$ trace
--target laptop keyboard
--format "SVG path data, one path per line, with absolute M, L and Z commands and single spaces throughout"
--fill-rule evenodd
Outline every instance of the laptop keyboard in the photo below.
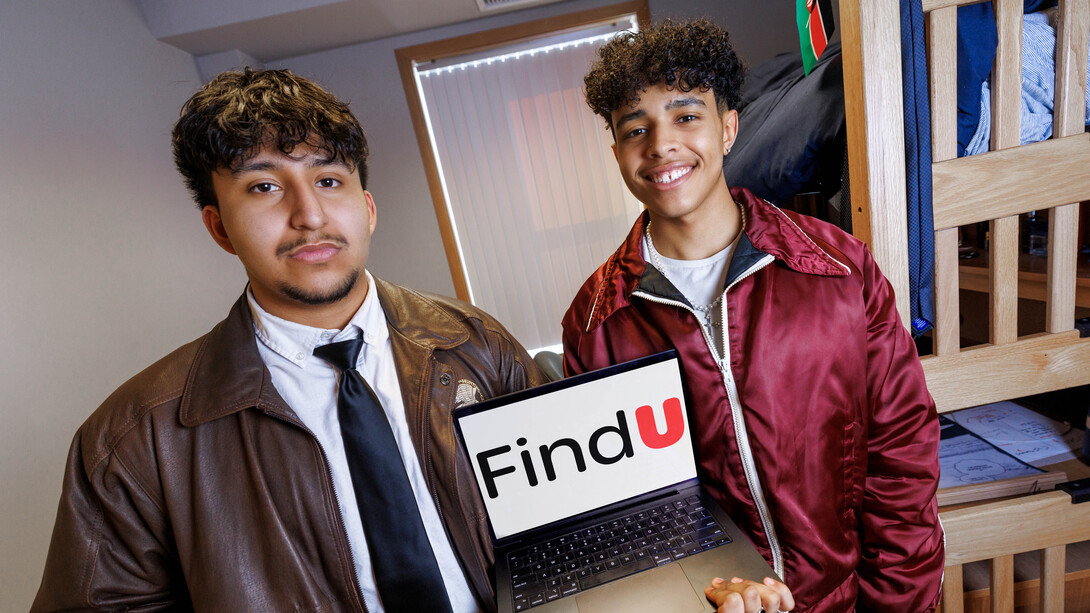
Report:
M 683 501 L 679 500 L 556 537 L 545 542 L 508 553 L 508 563 L 512 573 L 513 611 L 522 611 L 569 595 L 730 542 L 729 538 L 696 496 L 690 496 Z

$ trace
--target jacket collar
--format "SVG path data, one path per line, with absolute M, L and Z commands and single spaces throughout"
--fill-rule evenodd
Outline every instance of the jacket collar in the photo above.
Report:
M 233 306 L 228 316 L 207 334 L 198 348 L 184 386 L 178 418 L 184 427 L 193 427 L 248 408 L 256 408 L 293 421 L 299 420 L 273 386 L 269 372 L 260 358 L 250 310 L 244 293 Z M 378 297 L 384 309 L 390 331 L 427 350 L 449 349 L 466 341 L 470 336 L 464 325 L 444 310 L 435 308 L 426 297 L 414 291 L 374 278 Z
M 424 294 L 382 280 L 375 277 L 375 284 L 380 302 L 383 308 L 391 334 L 396 333 L 411 342 L 430 350 L 448 350 L 464 343 L 469 339 L 470 333 L 466 326 L 446 309 L 440 307 Z
M 784 212 L 770 203 L 757 197 L 746 188 L 731 187 L 731 195 L 740 208 L 743 228 L 729 266 L 725 286 L 730 285 L 768 255 L 788 268 L 803 274 L 834 277 L 850 275 L 850 269 L 820 247 Z M 666 298 L 688 303 L 676 288 L 656 269 L 645 262 L 642 252 L 642 237 L 650 215 L 644 210 L 620 247 L 603 266 L 603 275 L 586 323 L 586 331 L 592 331 L 613 313 L 631 303 L 631 294 L 637 289 Z

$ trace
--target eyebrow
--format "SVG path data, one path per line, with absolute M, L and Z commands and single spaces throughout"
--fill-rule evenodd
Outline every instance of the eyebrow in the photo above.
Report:
M 695 97 L 685 97 L 672 100 L 665 105 L 665 110 L 669 111 L 679 108 L 691 106 L 698 106 L 705 107 L 707 106 L 703 100 Z M 641 118 L 646 115 L 646 111 L 640 109 L 621 116 L 616 123 L 618 127 L 629 121 Z
M 248 172 L 261 171 L 269 171 L 278 169 L 281 165 L 280 160 L 255 160 L 251 159 L 230 170 L 232 175 L 237 175 Z M 320 156 L 312 155 L 307 157 L 307 167 L 314 168 L 325 166 L 341 166 L 347 168 L 349 167 L 338 159 L 331 160 Z
M 266 171 L 276 169 L 280 165 L 270 161 L 255 161 L 251 160 L 240 164 L 231 169 L 231 174 L 236 175 L 248 172 L 259 171 Z
M 688 97 L 684 98 L 680 98 L 673 100 L 666 105 L 665 109 L 668 110 L 689 106 L 698 106 L 705 107 L 707 106 L 703 100 L 693 97 Z
M 617 121 L 615 125 L 619 127 L 629 121 L 631 121 L 643 117 L 647 113 L 642 110 L 637 110 L 621 116 Z

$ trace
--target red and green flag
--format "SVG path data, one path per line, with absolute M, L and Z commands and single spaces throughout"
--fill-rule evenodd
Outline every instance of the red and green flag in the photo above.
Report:
M 831 0 L 796 0 L 796 13 L 797 23 L 800 35 L 801 51 L 805 74 L 809 74 L 825 49 L 835 29 L 831 4 Z

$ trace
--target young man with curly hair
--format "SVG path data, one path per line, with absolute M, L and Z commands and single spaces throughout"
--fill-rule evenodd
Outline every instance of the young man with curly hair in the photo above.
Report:
M 543 383 L 544 376 L 517 342 L 490 316 L 457 300 L 408 290 L 373 276 L 365 269 L 370 239 L 376 227 L 376 204 L 366 188 L 368 147 L 362 128 L 345 104 L 315 84 L 286 71 L 247 71 L 221 74 L 188 100 L 173 131 L 174 158 L 200 209 L 203 221 L 215 244 L 240 259 L 250 283 L 225 319 L 205 336 L 176 350 L 123 385 L 82 425 L 73 442 L 45 573 L 33 610 L 467 612 L 496 609 L 490 579 L 491 545 L 472 471 L 455 444 L 450 412 L 458 405 Z
M 624 182 L 646 208 L 619 249 L 584 283 L 563 320 L 565 368 L 571 375 L 676 347 L 680 353 L 691 406 L 701 479 L 784 580 L 790 594 L 774 583 L 757 584 L 749 577 L 710 586 L 706 594 L 725 611 L 791 609 L 810 612 L 929 611 L 937 605 L 944 561 L 943 538 L 936 507 L 938 425 L 912 339 L 898 318 L 893 293 L 864 244 L 829 224 L 775 208 L 746 190 L 726 186 L 721 165 L 738 133 L 737 105 L 743 70 L 725 31 L 703 20 L 690 23 L 666 23 L 638 33 L 626 33 L 606 44 L 585 79 L 587 102 L 613 132 L 615 153 Z

